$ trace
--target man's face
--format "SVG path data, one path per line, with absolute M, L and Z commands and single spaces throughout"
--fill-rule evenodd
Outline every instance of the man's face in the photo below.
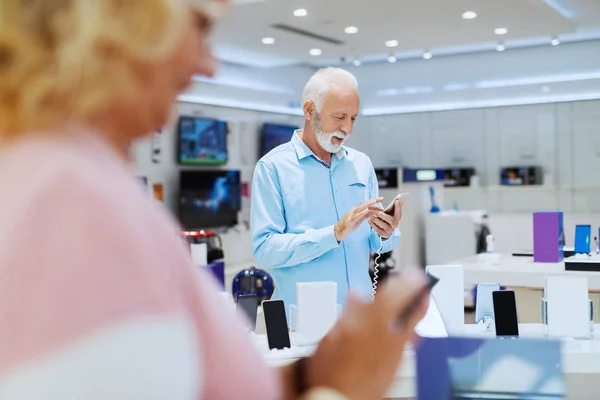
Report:
M 358 92 L 354 89 L 346 89 L 332 88 L 325 98 L 321 112 L 315 111 L 314 117 L 311 121 L 311 126 L 315 132 L 320 145 L 325 150 L 331 153 L 335 153 L 340 150 L 344 142 L 348 135 L 352 134 L 354 123 L 358 115 L 360 103 Z

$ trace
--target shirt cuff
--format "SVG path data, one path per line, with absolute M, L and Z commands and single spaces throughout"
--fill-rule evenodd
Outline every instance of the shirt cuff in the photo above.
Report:
M 302 400 L 349 400 L 347 397 L 334 390 L 326 388 L 314 388 L 309 391 L 306 395 L 302 397 Z
M 340 244 L 336 238 L 334 229 L 334 225 L 332 225 L 327 227 L 317 230 L 317 242 L 320 248 L 324 251 L 328 251 L 336 247 Z

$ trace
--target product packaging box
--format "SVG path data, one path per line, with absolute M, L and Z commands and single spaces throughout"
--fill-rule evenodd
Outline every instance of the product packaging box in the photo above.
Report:
M 563 261 L 564 257 L 563 249 L 564 245 L 563 213 L 558 211 L 550 212 L 536 212 L 533 214 L 534 258 L 534 262 L 549 263 L 555 263 Z
M 416 353 L 417 365 L 417 400 L 512 399 L 566 399 L 566 382 L 562 370 L 560 342 L 546 339 L 525 339 L 507 340 L 491 338 L 468 338 L 450 337 L 446 338 L 422 338 Z

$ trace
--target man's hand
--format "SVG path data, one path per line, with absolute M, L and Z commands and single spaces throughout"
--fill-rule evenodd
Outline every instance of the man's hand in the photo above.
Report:
M 402 217 L 402 206 L 399 199 L 395 199 L 394 211 L 394 215 L 391 216 L 382 211 L 377 211 L 369 220 L 369 224 L 376 233 L 383 239 L 387 239 L 392 236 L 393 232 L 397 228 L 400 221 Z
M 342 241 L 358 228 L 362 222 L 372 217 L 377 212 L 383 212 L 383 209 L 378 205 L 383 199 L 381 196 L 367 201 L 352 209 L 334 226 L 334 230 L 335 236 L 338 241 Z

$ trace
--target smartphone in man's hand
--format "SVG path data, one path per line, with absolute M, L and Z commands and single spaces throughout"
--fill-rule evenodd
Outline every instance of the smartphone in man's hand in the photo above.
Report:
M 392 217 L 395 213 L 395 206 L 396 200 L 400 200 L 400 206 L 402 207 L 406 201 L 406 197 L 411 194 L 409 193 L 400 193 L 402 194 L 398 194 L 386 208 L 384 212 Z

